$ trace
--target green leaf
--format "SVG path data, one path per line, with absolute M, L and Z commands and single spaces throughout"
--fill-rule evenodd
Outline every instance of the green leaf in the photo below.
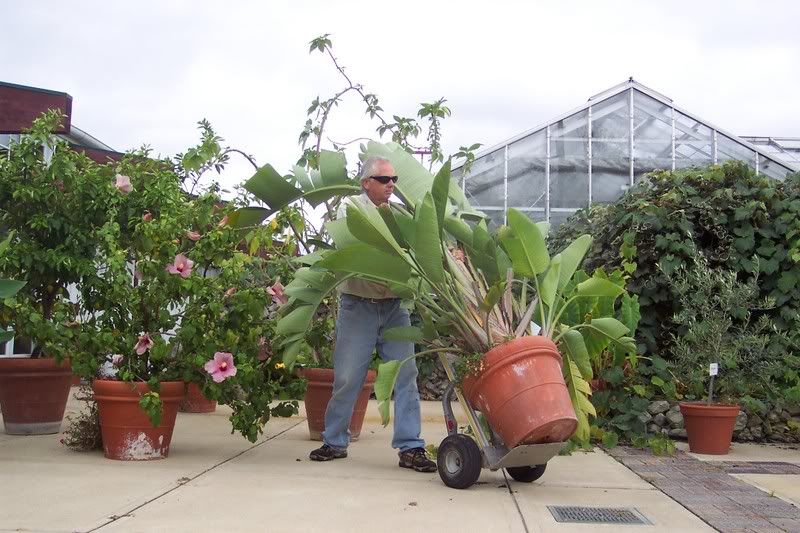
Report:
M 458 242 L 469 245 L 473 242 L 473 232 L 470 226 L 457 217 L 449 216 L 444 219 L 444 227 L 448 233 L 450 233 Z
M 264 202 L 274 211 L 281 209 L 300 197 L 303 192 L 292 185 L 270 165 L 267 164 L 262 167 L 244 184 L 244 188 Z
M 532 277 L 545 271 L 549 265 L 550 259 L 545 242 L 540 231 L 536 226 L 533 221 L 524 214 L 512 208 L 508 209 L 508 221 L 509 225 L 512 229 L 521 249 L 523 258 L 527 265 L 522 274 L 528 277 Z M 513 255 L 509 253 L 514 264 L 515 271 L 517 269 L 517 264 Z
M 411 274 L 410 268 L 404 260 L 399 260 L 394 256 L 385 253 L 368 244 L 359 243 L 351 245 L 341 249 L 334 251 L 317 264 L 321 267 L 340 272 L 349 272 L 368 276 L 379 280 L 407 284 Z
M 8 341 L 14 337 L 15 335 L 13 331 L 0 331 L 0 343 L 3 343 Z
M 344 153 L 340 152 L 325 150 L 321 150 L 319 160 L 319 167 L 323 185 L 326 186 L 338 184 L 348 181 L 346 169 L 346 162 Z
M 558 288 L 562 290 L 572 278 L 577 269 L 580 265 L 592 243 L 592 237 L 589 235 L 582 235 L 576 239 L 560 253 L 562 260 Z
M 347 225 L 348 229 L 353 236 L 359 240 L 372 246 L 388 254 L 403 257 L 404 252 L 392 235 L 391 232 L 376 209 L 372 207 L 360 207 L 353 204 L 347 206 Z
M 542 278 L 540 282 L 540 295 L 542 300 L 548 307 L 552 307 L 556 297 L 559 287 L 560 274 L 561 270 L 562 258 L 560 254 L 558 254 L 552 258 L 550 265 L 546 273 Z
M 567 351 L 571 360 L 575 363 L 579 370 L 582 377 L 587 380 L 592 379 L 593 375 L 590 358 L 583 337 L 579 331 L 573 330 L 568 330 L 562 338 L 564 341 L 564 347 Z
M 397 360 L 392 360 L 379 365 L 376 379 L 374 385 L 374 392 L 379 403 L 378 408 L 384 428 L 390 422 L 390 405 L 392 394 L 399 372 L 401 362 Z
M 613 431 L 605 431 L 602 438 L 603 446 L 608 449 L 616 447 L 618 445 L 619 437 L 617 433 Z
M 415 326 L 403 326 L 401 327 L 396 327 L 387 329 L 384 331 L 382 336 L 384 341 L 393 341 L 412 342 L 417 343 L 422 341 L 424 337 L 421 329 Z
M 480 304 L 480 310 L 484 312 L 488 312 L 495 307 L 502 297 L 505 290 L 505 282 L 498 282 L 490 287 L 484 299 Z
M 590 323 L 593 328 L 595 328 L 611 339 L 618 339 L 624 336 L 630 332 L 629 328 L 613 317 L 603 317 L 601 318 L 592 319 Z
M 444 221 L 446 214 L 449 194 L 450 180 L 450 159 L 442 167 L 436 175 L 433 181 L 431 192 L 436 212 L 439 231 L 439 235 L 441 238 L 441 233 L 444 227 Z
M 4 279 L 0 279 L 0 299 L 4 299 L 9 298 L 15 295 L 22 287 L 26 285 L 27 281 L 21 281 Z
M 444 282 L 444 273 L 442 251 L 438 228 L 437 217 L 433 199 L 431 194 L 427 193 L 418 207 L 415 220 L 416 230 L 414 241 L 414 251 L 416 259 L 426 276 L 436 285 Z
M 230 218 L 230 223 L 233 227 L 242 228 L 260 225 L 263 221 L 271 215 L 275 211 L 259 207 L 244 207 L 233 212 Z
M 307 192 L 317 188 L 317 185 L 314 184 L 305 169 L 302 166 L 296 165 L 294 167 L 294 176 L 297 181 L 300 185 L 303 190 Z
M 349 232 L 347 218 L 340 218 L 342 219 L 330 220 L 325 223 L 325 227 L 331 237 L 337 248 L 341 248 L 361 242 Z
M 617 285 L 605 279 L 592 277 L 578 284 L 576 290 L 578 295 L 586 297 L 616 297 L 625 292 L 624 288 Z
M 348 184 L 337 184 L 318 188 L 304 194 L 303 194 L 302 198 L 306 200 L 314 207 L 316 207 L 322 203 L 338 196 L 347 196 L 360 194 L 361 190 L 360 186 Z
M 294 333 L 298 333 L 307 331 L 316 310 L 317 306 L 313 305 L 301 305 L 279 320 L 276 327 L 276 333 L 282 336 Z
M 391 207 L 386 204 L 384 204 L 378 207 L 378 211 L 381 217 L 395 240 L 401 247 L 406 248 L 410 246 L 399 226 Z

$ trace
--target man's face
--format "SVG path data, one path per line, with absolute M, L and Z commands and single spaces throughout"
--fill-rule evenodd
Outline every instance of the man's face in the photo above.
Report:
M 388 202 L 394 191 L 394 182 L 390 180 L 385 184 L 371 177 L 362 180 L 362 185 L 371 201 L 378 206 Z M 371 176 L 396 176 L 394 169 L 390 163 L 383 161 L 379 161 L 374 170 Z

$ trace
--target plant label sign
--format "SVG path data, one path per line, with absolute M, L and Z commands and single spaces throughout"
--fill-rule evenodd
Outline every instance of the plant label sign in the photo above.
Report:
M 718 375 L 718 363 L 711 363 L 709 366 L 709 374 L 710 376 L 714 376 Z

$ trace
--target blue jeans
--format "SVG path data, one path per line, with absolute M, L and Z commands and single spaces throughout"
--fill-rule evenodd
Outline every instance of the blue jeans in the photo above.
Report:
M 369 300 L 346 294 L 341 294 L 336 329 L 336 343 L 334 351 L 334 379 L 333 394 L 325 413 L 325 430 L 322 434 L 323 442 L 332 447 L 345 450 L 350 440 L 349 424 L 357 397 L 363 385 L 375 347 L 383 361 L 402 360 L 413 354 L 413 342 L 383 341 L 382 334 L 385 329 L 410 325 L 409 311 L 400 307 L 400 299 Z M 421 424 L 419 395 L 416 379 L 418 373 L 415 361 L 411 360 L 401 367 L 395 387 L 394 431 L 392 447 L 402 450 L 424 446 L 424 440 L 420 439 Z

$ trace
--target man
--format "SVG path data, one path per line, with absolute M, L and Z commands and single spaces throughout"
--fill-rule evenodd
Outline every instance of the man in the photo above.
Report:
M 383 341 L 382 334 L 386 329 L 410 325 L 409 312 L 400 306 L 401 300 L 384 285 L 361 279 L 350 279 L 339 287 L 340 301 L 336 327 L 336 342 L 334 352 L 334 378 L 333 395 L 327 407 L 325 418 L 325 430 L 322 434 L 324 445 L 310 453 L 310 460 L 321 461 L 346 458 L 350 437 L 348 428 L 358 394 L 362 387 L 375 347 L 384 361 L 405 359 L 413 353 L 413 342 Z M 434 472 L 437 465 L 426 456 L 424 442 L 420 437 L 421 424 L 419 395 L 416 382 L 417 368 L 413 360 L 401 366 L 395 388 L 395 411 L 392 447 L 399 450 L 399 466 L 421 472 Z M 351 201 L 369 209 L 389 202 L 397 177 L 391 163 L 384 158 L 370 157 L 363 163 L 361 174 L 362 196 L 344 201 L 339 216 L 346 210 L 346 202 Z

